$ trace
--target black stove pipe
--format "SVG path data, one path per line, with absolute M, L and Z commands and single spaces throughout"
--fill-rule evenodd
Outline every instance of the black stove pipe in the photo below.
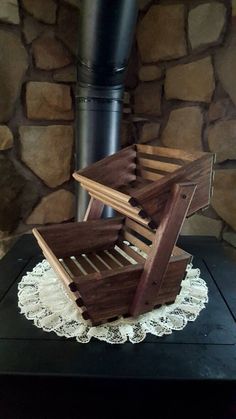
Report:
M 79 27 L 79 46 L 77 66 L 78 79 L 76 93 L 76 170 L 80 169 L 108 155 L 116 152 L 119 148 L 125 71 L 126 70 L 132 44 L 137 16 L 137 0 L 82 0 Z M 77 220 L 82 220 L 88 204 L 88 195 L 77 183 Z M 107 209 L 106 216 L 112 215 Z

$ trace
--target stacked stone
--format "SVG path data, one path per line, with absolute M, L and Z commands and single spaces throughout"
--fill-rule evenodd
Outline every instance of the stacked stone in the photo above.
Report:
M 73 126 L 74 116 L 73 93 L 76 79 L 75 60 L 79 1 L 71 0 L 58 1 L 46 0 L 1 0 L 0 15 L 0 141 L 0 193 L 1 197 L 0 214 L 0 257 L 21 233 L 31 229 L 32 225 L 60 222 L 74 218 L 74 204 L 73 183 L 71 179 L 73 164 L 74 130 Z
M 190 150 L 213 151 L 216 155 L 214 190 L 210 208 L 195 215 L 186 222 L 183 230 L 184 234 L 212 235 L 226 240 L 236 246 L 236 76 L 236 0 L 207 1 L 169 2 L 162 1 L 157 2 L 140 0 L 140 12 L 137 30 L 137 52 L 139 63 L 133 70 L 138 75 L 138 82 L 131 92 L 132 113 L 130 117 L 135 127 L 135 140 L 140 142 Z

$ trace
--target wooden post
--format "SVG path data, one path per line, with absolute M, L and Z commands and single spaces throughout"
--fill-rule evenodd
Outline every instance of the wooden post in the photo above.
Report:
M 92 197 L 91 196 L 83 221 L 84 221 L 96 219 L 102 218 L 101 217 L 104 206 L 104 204 L 100 201 Z
M 172 252 L 192 200 L 196 188 L 196 184 L 190 183 L 180 183 L 174 185 L 164 210 L 163 218 L 158 228 L 149 254 L 145 264 L 143 272 L 140 279 L 130 311 L 133 316 L 136 316 L 147 311 L 148 306 L 152 309 L 149 299 L 153 294 L 157 295 L 161 287 L 168 265 Z

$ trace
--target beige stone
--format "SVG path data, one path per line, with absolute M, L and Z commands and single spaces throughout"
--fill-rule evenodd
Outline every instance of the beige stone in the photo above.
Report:
M 231 98 L 236 106 L 236 84 L 235 80 L 236 68 L 236 25 L 233 25 L 231 29 L 231 33 L 229 38 L 225 47 L 218 50 L 215 55 L 215 66 L 217 74 L 222 85 L 225 90 Z
M 7 22 L 5 23 L 19 24 L 20 22 L 19 13 L 18 0 L 1 0 L 0 9 L 0 21 Z
M 201 47 L 208 46 L 212 44 L 216 44 L 219 40 L 225 25 L 226 17 L 226 8 L 223 3 L 215 2 L 200 4 L 197 6 L 190 10 L 188 18 L 188 30 L 189 38 L 192 48 L 195 49 Z
M 22 28 L 25 40 L 27 44 L 29 44 L 40 35 L 44 32 L 45 28 L 41 23 L 30 16 L 25 16 L 23 22 L 23 28 Z
M 139 134 L 139 143 L 146 143 L 153 140 L 157 138 L 159 133 L 160 127 L 160 123 L 158 122 L 146 122 L 140 127 Z
M 67 66 L 72 62 L 72 58 L 69 52 L 60 41 L 50 36 L 45 35 L 33 41 L 33 54 L 36 66 L 37 67 L 44 70 L 51 70 Z
M 73 129 L 71 126 L 57 125 L 51 126 L 21 126 L 19 130 L 21 146 L 21 156 L 22 160 L 36 175 L 42 179 L 47 186 L 51 187 L 55 187 L 69 180 L 71 171 L 71 164 L 73 141 Z
M 58 82 L 76 82 L 77 78 L 76 74 L 76 67 L 75 65 L 71 65 L 71 66 L 66 67 L 58 70 L 54 72 L 53 77 L 54 80 Z
M 62 6 L 59 8 L 58 21 L 57 36 L 60 38 L 73 54 L 76 54 L 77 50 L 78 29 L 79 11 L 75 9 Z
M 190 101 L 210 102 L 214 91 L 215 84 L 213 68 L 210 57 L 206 57 L 206 58 L 185 64 L 180 64 L 167 70 L 165 84 L 165 94 L 167 99 L 176 99 Z
M 37 19 L 43 22 L 50 24 L 54 24 L 56 21 L 56 15 L 57 5 L 54 0 L 46 0 L 42 1 L 38 0 L 22 0 L 22 4 L 24 8 L 28 13 L 32 15 Z
M 157 82 L 150 82 L 148 83 L 140 83 L 136 89 L 134 93 L 134 112 L 137 113 L 161 115 L 161 85 Z
M 28 67 L 28 63 L 27 52 L 23 46 L 19 36 L 6 30 L 1 29 L 0 32 L 0 103 L 0 122 L 7 122 L 11 117 L 14 111 L 16 101 L 20 94 L 23 78 Z
M 231 103 L 230 99 L 226 98 L 222 98 L 224 99 L 221 99 L 211 103 L 209 108 L 208 117 L 210 122 L 215 121 L 219 119 L 224 118 L 225 116 L 230 114 L 230 109 Z
M 26 221 L 26 225 L 27 224 L 33 225 L 38 224 L 59 223 L 73 218 L 75 214 L 75 202 L 74 195 L 70 192 L 66 190 L 62 189 L 45 196 L 40 202 L 32 212 Z
M 50 120 L 72 120 L 74 117 L 74 113 L 72 107 L 72 100 L 70 90 L 70 86 L 58 84 L 59 83 L 37 82 L 28 82 L 26 89 L 26 98 L 27 118 L 37 120 L 43 119 Z
M 221 218 L 236 231 L 236 187 L 235 189 L 236 181 L 236 169 L 224 169 L 215 171 L 214 184 L 213 194 L 211 202 L 214 209 Z
M 194 215 L 185 220 L 184 224 L 181 231 L 181 235 L 188 235 L 213 236 L 219 238 L 223 227 L 223 224 L 221 220 L 218 220 L 203 216 L 198 214 L 194 214 Z
M 177 109 L 171 111 L 167 124 L 162 134 L 161 140 L 165 146 L 189 150 L 202 150 L 201 135 L 202 131 L 203 119 L 201 109 L 198 107 L 185 107 Z
M 161 78 L 162 74 L 161 68 L 154 65 L 145 65 L 147 66 L 142 66 L 139 71 L 139 79 L 142 81 L 151 81 L 156 80 Z
M 216 153 L 216 162 L 222 162 L 226 160 L 232 160 L 236 159 L 236 120 L 227 120 L 225 121 L 220 121 L 212 126 L 208 127 L 208 141 L 209 147 L 212 152 Z
M 227 230 L 223 232 L 223 240 L 224 240 L 228 243 L 234 247 L 236 247 L 236 232 Z
M 174 5 L 152 5 L 138 26 L 137 39 L 142 62 L 147 63 L 155 62 L 161 60 L 169 60 L 181 57 L 187 54 L 185 35 L 184 20 L 185 8 L 183 4 L 178 4 Z
M 4 125 L 0 125 L 0 151 L 5 150 L 11 148 L 12 148 L 13 144 L 13 136 L 11 131 L 8 127 Z

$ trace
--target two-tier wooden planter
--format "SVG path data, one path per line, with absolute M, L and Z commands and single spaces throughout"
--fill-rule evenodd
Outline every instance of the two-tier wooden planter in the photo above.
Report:
M 149 311 L 159 305 L 173 302 L 178 294 L 187 264 L 192 256 L 175 246 L 181 228 L 186 216 L 209 204 L 211 185 L 213 155 L 209 153 L 187 153 L 183 151 L 157 147 L 134 145 L 102 160 L 73 175 L 92 196 L 86 216 L 87 221 L 37 228 L 33 232 L 46 258 L 66 286 L 69 294 L 82 312 L 85 319 L 89 319 L 94 325 L 114 319 L 121 315 L 138 315 Z M 104 203 L 112 207 L 123 216 L 107 219 L 100 219 Z

